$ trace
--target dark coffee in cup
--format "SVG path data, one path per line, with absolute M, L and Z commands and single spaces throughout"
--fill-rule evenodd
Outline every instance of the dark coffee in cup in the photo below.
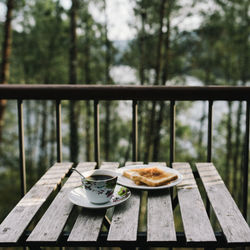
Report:
M 90 180 L 95 181 L 102 180 L 106 180 L 114 178 L 113 176 L 107 175 L 92 175 L 88 177 L 85 179 L 92 181 Z

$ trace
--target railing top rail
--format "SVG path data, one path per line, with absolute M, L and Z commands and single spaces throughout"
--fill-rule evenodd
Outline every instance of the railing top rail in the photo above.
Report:
M 0 99 L 13 99 L 52 100 L 178 100 L 226 100 L 230 101 L 239 100 L 241 101 L 246 100 L 250 100 L 250 86 L 146 86 L 124 85 L 57 85 L 51 84 L 42 85 L 38 84 L 34 85 L 9 84 L 7 85 L 0 85 Z

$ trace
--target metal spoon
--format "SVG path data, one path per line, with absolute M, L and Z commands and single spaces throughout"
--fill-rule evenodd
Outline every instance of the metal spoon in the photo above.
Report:
M 86 178 L 75 168 L 72 168 L 72 170 L 76 172 L 84 179 Z

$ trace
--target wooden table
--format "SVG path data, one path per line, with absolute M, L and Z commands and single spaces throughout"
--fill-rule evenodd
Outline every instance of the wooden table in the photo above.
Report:
M 72 163 L 55 163 L 19 202 L 0 225 L 0 247 L 9 246 L 28 246 L 32 247 L 43 246 L 115 246 L 126 247 L 130 246 L 147 247 L 159 246 L 166 247 L 221 247 L 250 246 L 250 229 L 216 169 L 212 163 L 195 163 L 203 186 L 198 186 L 189 163 L 173 163 L 173 168 L 181 172 L 185 178 L 173 191 L 174 195 L 172 199 L 169 189 L 153 192 L 133 190 L 130 199 L 114 208 L 98 210 L 91 210 L 74 206 L 68 199 L 67 195 L 72 189 L 80 184 L 80 179 L 76 172 L 71 173 Z M 200 193 L 200 189 L 204 189 L 208 197 L 221 229 L 219 232 L 214 232 L 208 216 Z M 92 162 L 84 162 L 77 165 L 79 171 L 93 170 L 97 165 Z M 176 232 L 175 225 L 176 219 L 182 220 L 183 232 Z M 146 230 L 142 232 L 138 231 L 139 223 L 146 216 Z M 101 168 L 117 168 L 119 163 L 103 163 Z M 180 215 L 173 213 L 177 204 L 180 209 Z M 140 203 L 146 203 L 147 207 L 142 207 Z M 125 165 L 136 164 L 131 162 Z M 165 165 L 165 163 L 153 163 L 158 164 Z M 55 190 L 59 185 L 59 191 Z

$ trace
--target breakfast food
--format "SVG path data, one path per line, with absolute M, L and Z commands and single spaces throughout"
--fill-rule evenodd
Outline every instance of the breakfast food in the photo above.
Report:
M 153 187 L 165 185 L 177 179 L 178 177 L 176 174 L 172 173 L 166 172 L 156 167 L 151 167 L 147 168 L 131 169 L 125 170 L 122 175 L 134 181 L 136 185 L 142 185 L 142 184 Z

